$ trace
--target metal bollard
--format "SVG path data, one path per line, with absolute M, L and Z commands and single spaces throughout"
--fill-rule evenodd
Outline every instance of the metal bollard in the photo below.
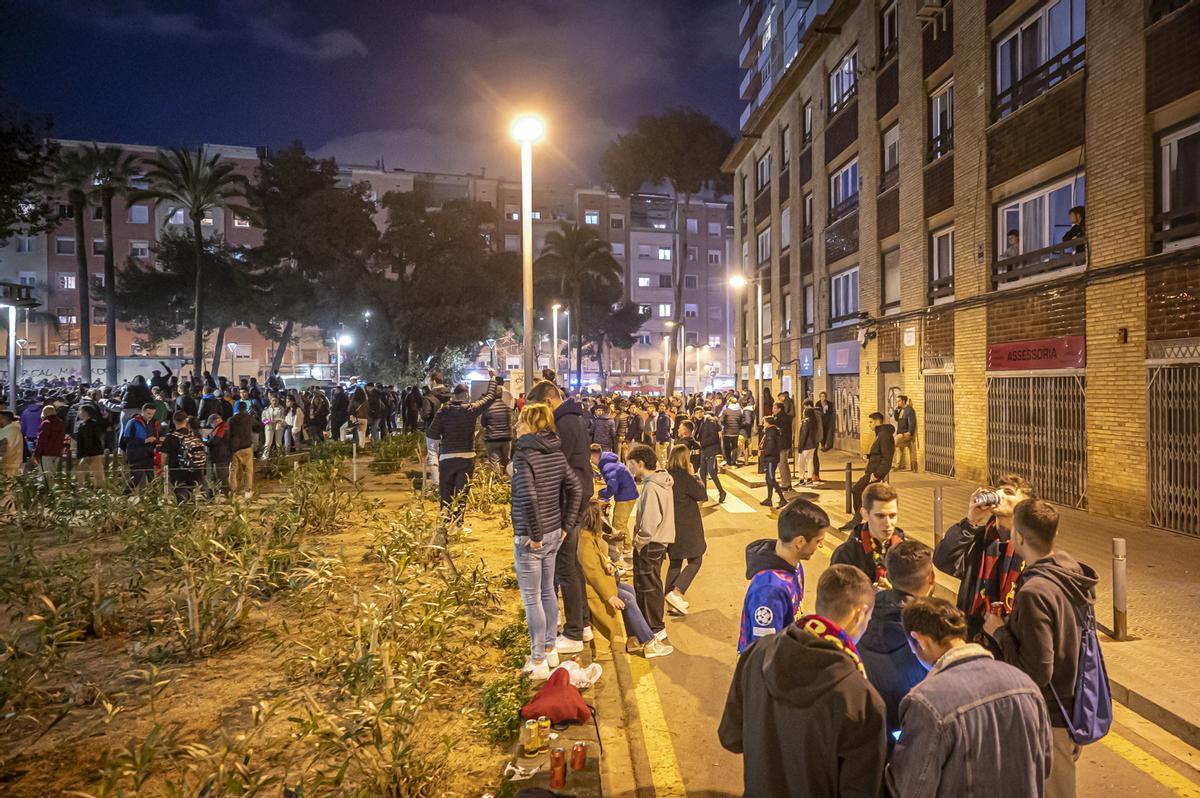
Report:
M 1127 623 L 1127 593 L 1126 570 L 1126 541 L 1122 538 L 1113 538 L 1112 542 L 1113 574 L 1113 628 L 1115 639 L 1119 641 L 1124 641 L 1128 639 Z
M 352 481 L 357 482 L 357 461 L 358 449 L 357 442 L 352 444 Z
M 845 466 L 845 512 L 849 514 L 853 514 L 853 499 L 852 495 L 853 487 L 853 466 L 852 462 L 847 462 Z
M 939 486 L 933 489 L 933 538 L 935 547 L 941 543 L 944 537 L 943 512 L 943 488 Z

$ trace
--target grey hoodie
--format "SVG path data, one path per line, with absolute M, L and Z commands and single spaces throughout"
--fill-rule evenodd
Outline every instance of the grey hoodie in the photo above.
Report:
M 648 543 L 671 544 L 675 539 L 674 500 L 673 502 L 673 478 L 665 471 L 659 470 L 644 478 L 637 506 L 637 517 L 633 540 L 634 549 L 640 549 Z

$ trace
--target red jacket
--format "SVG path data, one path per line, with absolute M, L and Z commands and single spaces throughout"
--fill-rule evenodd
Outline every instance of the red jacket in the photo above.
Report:
M 47 417 L 42 420 L 37 435 L 33 454 L 37 457 L 63 457 L 65 446 L 66 425 L 61 418 L 56 414 Z

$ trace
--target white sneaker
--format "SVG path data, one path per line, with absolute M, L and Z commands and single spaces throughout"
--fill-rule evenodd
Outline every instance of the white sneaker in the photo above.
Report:
M 671 655 L 674 651 L 673 647 L 667 643 L 654 639 L 647 643 L 643 648 L 642 652 L 644 657 L 647 659 Z
M 672 590 L 665 595 L 665 600 L 668 605 L 677 612 L 682 615 L 687 615 L 689 605 L 677 591 Z
M 244 496 L 244 500 L 248 500 L 252 499 L 252 491 L 245 491 Z
M 654 635 L 654 640 L 665 643 L 667 639 L 667 632 L 665 628 L 659 632 Z
M 582 642 L 589 642 L 594 639 L 594 635 L 591 625 L 583 627 L 582 638 Z
M 550 675 L 550 670 L 545 660 L 536 662 L 528 657 L 522 671 L 529 675 L 531 680 L 535 682 L 543 682 L 548 680 Z
M 556 649 L 550 649 L 545 652 L 545 661 L 548 668 L 552 670 L 560 665 L 560 660 L 558 652 Z
M 583 642 L 573 640 L 561 635 L 556 638 L 556 648 L 559 654 L 570 654 L 581 653 L 583 650 Z

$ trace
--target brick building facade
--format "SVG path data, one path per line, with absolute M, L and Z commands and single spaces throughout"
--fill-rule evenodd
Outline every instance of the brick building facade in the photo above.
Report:
M 740 25 L 744 68 L 742 136 L 725 165 L 735 176 L 735 247 L 750 285 L 737 311 L 739 379 L 808 394 L 828 393 L 838 411 L 840 447 L 865 451 L 870 443 L 866 417 L 905 392 L 919 412 L 921 459 L 929 469 L 984 483 L 1009 470 L 1027 475 L 1046 499 L 1200 536 L 1200 63 L 1190 42 L 1200 29 L 1198 0 L 1104 3 L 1079 0 L 817 0 L 747 0 Z M 1084 225 L 1074 228 L 1071 210 L 1084 207 Z

